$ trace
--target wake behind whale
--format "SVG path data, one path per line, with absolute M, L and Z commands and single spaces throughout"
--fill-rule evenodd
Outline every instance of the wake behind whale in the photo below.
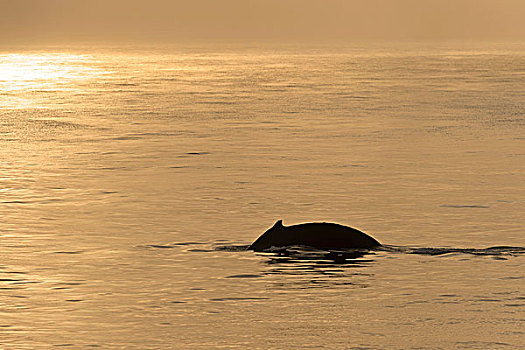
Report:
M 525 247 L 511 246 L 495 246 L 484 248 L 467 248 L 445 247 L 416 247 L 389 245 L 382 245 L 374 248 L 366 249 L 353 248 L 325 249 L 313 248 L 308 246 L 298 245 L 291 245 L 283 247 L 272 247 L 266 250 L 258 251 L 266 253 L 287 254 L 309 256 L 334 256 L 338 254 L 350 256 L 363 256 L 367 254 L 372 254 L 376 252 L 384 252 L 396 254 L 412 254 L 434 256 L 452 254 L 463 254 L 483 256 L 514 256 L 525 255 Z M 250 245 L 219 245 L 214 248 L 215 251 L 222 251 L 237 252 L 253 250 Z M 168 248 L 172 246 L 159 246 L 162 248 Z M 154 248 L 160 247 L 156 245 L 149 245 Z

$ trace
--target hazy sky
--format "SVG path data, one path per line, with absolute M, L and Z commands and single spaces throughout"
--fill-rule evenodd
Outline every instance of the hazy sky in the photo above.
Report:
M 525 0 L 0 0 L 0 43 L 84 41 L 146 41 L 189 42 L 213 41 L 284 42 L 357 42 L 373 40 L 386 41 L 466 40 L 485 41 L 525 41 Z

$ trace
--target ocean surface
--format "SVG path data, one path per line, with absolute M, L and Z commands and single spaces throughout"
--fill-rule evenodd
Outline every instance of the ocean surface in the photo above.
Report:
M 521 349 L 525 348 L 525 239 L 524 234 L 525 190 L 525 45 L 471 45 L 445 44 L 330 47 L 171 47 L 95 46 L 32 48 L 4 48 L 0 50 L 0 349 Z M 244 249 L 279 218 L 287 225 L 316 221 L 336 222 L 358 228 L 388 246 L 384 249 L 342 259 L 332 259 L 328 253 L 294 249 L 287 254 L 257 253 Z

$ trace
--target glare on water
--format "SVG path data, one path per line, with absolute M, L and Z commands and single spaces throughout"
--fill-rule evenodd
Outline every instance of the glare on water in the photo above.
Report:
M 77 85 L 88 82 L 102 73 L 89 65 L 94 58 L 85 55 L 58 53 L 9 53 L 0 55 L 0 92 L 0 109 L 46 108 L 57 92 L 79 93 L 82 89 Z
M 0 344 L 7 349 L 85 348 L 134 349 L 208 349 L 213 348 L 304 349 L 452 349 L 523 348 L 523 255 L 519 249 L 481 250 L 493 246 L 523 247 L 523 119 L 525 100 L 525 50 L 518 46 L 488 48 L 447 46 L 430 48 L 393 46 L 385 48 L 132 48 L 125 49 L 87 48 L 78 51 L 14 52 L 0 53 Z M 338 262 L 316 254 L 282 255 L 241 250 L 278 219 L 288 224 L 310 221 L 328 221 L 358 227 L 383 243 L 397 247 Z

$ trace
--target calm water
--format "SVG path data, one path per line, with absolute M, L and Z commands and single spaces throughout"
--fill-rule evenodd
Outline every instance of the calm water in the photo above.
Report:
M 339 48 L 96 48 L 6 49 L 0 53 L 0 345 L 1 349 L 400 349 L 522 349 L 525 345 L 525 254 L 519 249 L 484 251 L 439 250 L 445 254 L 408 254 L 435 248 L 481 249 L 493 246 L 525 247 L 523 231 L 525 151 L 525 46 L 478 46 Z M 310 221 L 330 221 L 357 227 L 385 244 L 408 248 L 376 252 L 341 264 L 311 253 L 287 257 L 241 250 L 278 219 L 288 224 Z

